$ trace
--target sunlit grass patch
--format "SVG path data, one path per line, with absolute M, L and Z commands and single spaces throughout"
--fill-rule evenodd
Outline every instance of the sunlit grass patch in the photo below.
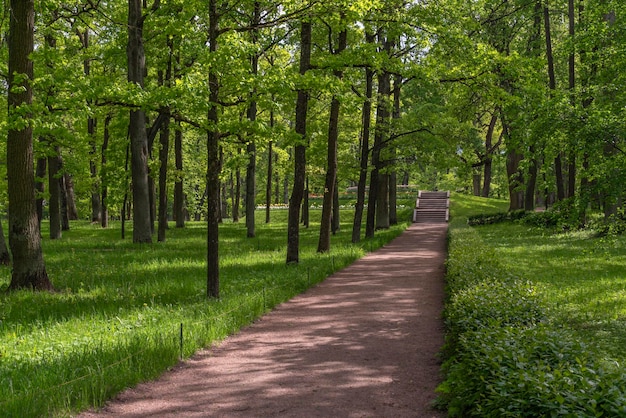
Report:
M 301 251 L 299 265 L 286 265 L 286 211 L 273 211 L 271 224 L 264 224 L 264 212 L 257 212 L 256 238 L 246 238 L 245 222 L 220 224 L 220 267 L 221 299 L 206 300 L 206 224 L 190 222 L 185 229 L 169 228 L 166 242 L 135 246 L 130 238 L 122 240 L 118 222 L 105 230 L 86 222 L 73 222 L 71 231 L 65 231 L 61 240 L 49 241 L 43 229 L 44 256 L 47 270 L 57 290 L 53 293 L 35 293 L 23 291 L 0 294 L 0 416 L 62 416 L 93 405 L 98 406 L 115 393 L 142 380 L 152 378 L 201 347 L 209 346 L 254 320 L 275 306 L 302 292 L 371 250 L 375 250 L 401 233 L 408 224 L 410 209 L 400 212 L 405 222 L 358 244 L 351 244 L 352 212 L 343 211 L 341 230 L 332 237 L 331 252 L 319 255 L 316 250 L 319 233 L 319 211 L 311 211 L 311 227 L 301 229 Z M 10 278 L 10 268 L 0 268 L 0 288 L 7 288 Z

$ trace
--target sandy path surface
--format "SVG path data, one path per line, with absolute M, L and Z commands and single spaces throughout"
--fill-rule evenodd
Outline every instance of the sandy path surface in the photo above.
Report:
M 84 413 L 81 417 L 388 417 L 442 417 L 446 415 L 431 408 L 435 388 L 440 381 L 438 353 L 443 343 L 443 325 L 441 317 L 444 294 L 445 224 L 413 224 L 399 237 L 384 247 L 330 277 L 324 282 L 286 303 L 212 349 L 203 351 L 153 382 L 142 384 L 121 394 L 98 413 Z

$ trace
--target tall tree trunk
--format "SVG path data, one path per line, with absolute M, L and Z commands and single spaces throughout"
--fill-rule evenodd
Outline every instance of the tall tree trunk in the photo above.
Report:
M 328 130 L 327 155 L 327 171 L 326 171 L 320 230 L 317 252 L 321 253 L 330 251 L 330 240 L 332 223 L 333 201 L 335 196 L 337 177 L 337 161 L 340 108 L 341 104 L 337 96 L 333 96 L 331 101 Z M 346 49 L 347 43 L 347 30 L 343 29 L 340 33 L 338 39 L 338 45 L 334 54 L 340 54 Z M 334 70 L 334 76 L 340 80 L 343 78 L 343 71 L 339 70 Z M 333 49 L 332 42 L 329 49 Z
M 158 181 L 159 185 L 158 222 L 158 226 L 157 241 L 164 242 L 166 238 L 166 232 L 168 228 L 168 196 L 167 185 L 169 148 L 170 144 L 170 124 L 171 120 L 170 113 L 170 108 L 166 106 L 159 110 L 161 115 L 166 115 L 160 129 L 159 144 L 160 142 L 159 157 L 159 177 Z M 159 83 L 167 88 L 171 87 L 173 58 L 173 50 L 174 46 L 171 37 L 167 42 L 169 54 L 165 72 L 159 71 Z
M 177 228 L 184 228 L 185 224 L 185 202 L 182 171 L 183 169 L 183 156 L 182 147 L 183 135 L 180 124 L 176 127 L 175 136 L 175 156 L 176 178 L 174 188 L 174 199 L 173 210 Z
M 43 217 L 43 208 L 45 188 L 45 181 L 47 174 L 47 157 L 38 157 L 36 164 L 35 184 L 36 196 L 36 212 L 38 220 L 38 229 L 41 230 L 41 224 Z M 45 141 L 44 137 L 39 137 L 39 141 L 41 142 Z
M 210 128 L 207 139 L 207 186 L 208 216 L 207 227 L 207 297 L 212 298 L 219 298 L 220 294 L 219 255 L 219 211 L 220 183 L 219 176 L 220 172 L 219 137 L 218 127 L 219 117 L 217 105 L 219 101 L 219 78 L 217 69 L 212 67 L 208 73 L 209 85 L 209 108 L 207 116 Z M 217 0 L 209 0 L 208 4 L 209 12 L 209 21 L 208 40 L 210 53 L 215 54 L 218 47 L 219 26 L 218 21 L 219 17 L 217 7 Z
M 2 265 L 7 266 L 11 264 L 11 258 L 5 238 L 2 222 L 0 220 L 0 265 Z
M 168 226 L 167 208 L 168 208 L 167 176 L 168 166 L 169 147 L 170 125 L 170 118 L 168 117 L 163 123 L 161 127 L 160 138 L 159 161 L 160 159 L 159 176 L 159 194 L 158 217 L 158 242 L 164 242 L 166 238 L 166 233 Z
M 235 189 L 233 201 L 233 209 L 232 218 L 234 223 L 239 222 L 240 211 L 241 201 L 241 171 L 238 165 L 235 171 Z M 239 149 L 238 152 L 241 153 L 241 149 Z
M 310 193 L 309 184 L 309 179 L 306 175 L 304 193 L 302 207 L 302 217 L 301 221 L 304 227 L 307 228 L 309 227 L 310 216 L 310 208 L 309 197 Z
M 268 166 L 267 170 L 266 193 L 266 205 L 265 222 L 270 224 L 271 218 L 271 205 L 272 191 L 273 169 L 273 142 L 274 141 L 270 140 L 268 146 Z M 273 112 L 269 118 L 273 121 Z M 270 123 L 272 127 L 273 122 Z
M 256 234 L 255 227 L 256 193 L 256 142 L 254 136 L 249 134 L 248 139 L 247 150 L 248 162 L 246 170 L 246 229 L 248 238 L 254 238 Z M 252 30 L 250 32 L 252 44 L 256 45 L 258 41 L 258 31 L 257 27 L 260 21 L 260 2 L 254 1 L 251 23 Z M 247 110 L 247 119 L 253 125 L 257 118 L 256 88 L 251 93 L 252 98 Z M 257 78 L 259 63 L 259 53 L 255 50 L 250 57 L 250 71 L 253 78 Z
M 33 63 L 30 58 L 34 48 L 34 31 L 35 13 L 33 0 L 11 0 L 9 16 L 10 24 L 8 43 L 9 58 L 8 63 L 8 116 L 9 126 L 7 138 L 7 168 L 9 208 L 9 242 L 13 257 L 13 267 L 9 290 L 24 288 L 38 290 L 54 290 L 47 274 L 43 257 L 35 203 L 35 190 L 33 152 L 32 114 L 24 114 L 17 109 L 23 106 L 30 106 L 32 102 Z M 20 119 L 30 123 L 15 123 Z
M 68 172 L 64 172 L 64 177 L 66 196 L 67 200 L 66 204 L 67 212 L 67 216 L 69 220 L 78 220 L 78 213 L 76 203 L 76 199 L 73 178 Z
M 483 186 L 481 194 L 482 197 L 489 197 L 491 184 L 492 174 L 492 156 L 495 151 L 493 143 L 493 136 L 498 118 L 497 108 L 492 115 L 488 128 L 486 135 L 485 146 L 486 157 L 485 158 L 483 172 L 484 170 L 483 181 Z
M 110 124 L 112 117 L 109 113 L 105 119 L 104 126 L 103 141 L 101 149 L 101 176 L 102 180 L 101 195 L 101 228 L 107 228 L 109 220 L 108 209 L 108 184 L 107 161 L 106 155 L 110 137 Z
M 51 240 L 60 239 L 62 235 L 61 230 L 61 219 L 60 204 L 61 200 L 59 182 L 59 150 L 58 146 L 54 146 L 54 155 L 48 156 L 48 177 L 49 203 L 48 207 L 49 211 L 50 235 Z
M 150 191 L 148 177 L 148 141 L 146 129 L 146 119 L 144 110 L 130 110 L 130 124 L 129 122 L 131 164 L 133 207 L 133 243 L 152 243 L 151 234 L 152 230 L 151 219 Z M 128 27 L 128 45 L 127 49 L 128 71 L 128 81 L 134 83 L 143 88 L 144 84 L 145 56 L 143 42 L 143 27 L 142 0 L 129 0 Z
M 64 171 L 63 165 L 63 161 L 62 157 L 59 157 L 59 172 L 64 173 L 59 177 L 58 181 L 59 185 L 60 197 L 60 208 L 61 230 L 64 231 L 69 231 L 70 229 L 69 215 L 68 204 L 68 190 L 66 178 L 68 177 Z
M 299 235 L 300 208 L 303 199 L 306 170 L 306 129 L 309 94 L 305 88 L 299 87 L 297 95 L 295 122 L 295 132 L 299 136 L 299 140 L 294 149 L 294 176 L 292 192 L 289 201 L 289 206 L 287 240 L 287 248 L 286 263 L 299 263 Z M 312 23 L 304 18 L 301 23 L 300 45 L 301 49 L 300 54 L 300 67 L 299 71 L 300 75 L 304 75 L 309 70 L 310 66 L 312 34 Z
M 338 180 L 336 177 L 335 188 L 334 186 L 333 208 L 331 222 L 331 231 L 334 236 L 340 229 L 340 210 L 339 191 Z
M 374 168 L 371 175 L 370 182 L 370 189 L 368 207 L 368 215 L 366 229 L 366 237 L 373 237 L 375 229 L 388 228 L 388 176 L 383 172 L 384 162 L 382 155 L 384 144 L 388 134 L 389 126 L 389 114 L 390 74 L 384 70 L 378 77 L 378 90 L 376 124 L 374 139 L 374 148 L 372 154 L 372 164 Z M 386 205 L 382 208 L 380 205 Z
M 398 221 L 397 216 L 397 171 L 395 162 L 397 151 L 395 144 L 391 144 L 390 151 L 390 158 L 392 162 L 392 166 L 389 175 L 389 225 L 397 225 Z M 400 101 L 401 97 L 402 75 L 395 75 L 394 79 L 393 98 L 394 96 L 392 118 L 395 120 L 399 120 L 401 116 Z
M 362 123 L 360 151 L 360 166 L 359 179 L 357 187 L 357 199 L 355 207 L 355 212 L 352 231 L 352 242 L 356 243 L 360 241 L 361 229 L 365 200 L 369 154 L 369 143 L 371 120 L 371 113 L 373 93 L 373 82 L 374 72 L 370 68 L 366 68 L 365 73 L 366 90 L 365 94 L 365 98 L 362 109 Z M 366 34 L 367 42 L 373 42 L 374 38 L 372 34 Z
M 575 149 L 576 147 L 572 145 L 571 148 L 568 159 L 568 190 L 567 197 L 574 197 L 576 188 L 576 161 L 577 157 Z M 568 58 L 569 68 L 568 79 L 569 77 L 570 101 L 572 106 L 575 106 L 576 102 L 575 91 L 575 58 L 574 49 L 572 48 Z M 575 13 L 574 0 L 568 0 L 568 18 L 569 34 L 571 42 L 574 44 L 575 40 Z
M 556 82 L 554 61 L 554 57 L 552 49 L 551 29 L 550 14 L 548 5 L 546 3 L 543 10 L 544 14 L 544 25 L 546 45 L 546 53 L 549 83 L 549 88 L 551 92 L 551 98 L 556 89 Z M 560 151 L 555 157 L 555 162 L 554 160 L 556 182 L 557 194 L 557 200 L 562 201 L 565 197 L 565 183 L 562 168 L 563 165 Z

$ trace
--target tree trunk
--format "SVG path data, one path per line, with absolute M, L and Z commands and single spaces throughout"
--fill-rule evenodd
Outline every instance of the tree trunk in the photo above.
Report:
M 32 102 L 33 63 L 30 58 L 34 48 L 34 28 L 35 16 L 33 0 L 11 0 L 9 16 L 10 24 L 8 43 L 9 58 L 8 63 L 8 118 L 9 126 L 7 138 L 7 167 L 9 210 L 9 242 L 13 257 L 13 268 L 9 290 L 25 288 L 36 290 L 54 290 L 48 277 L 43 257 L 35 203 L 35 183 L 33 167 L 33 147 L 32 114 L 24 114 L 15 108 L 30 106 Z M 31 122 L 15 124 L 18 120 Z
M 306 169 L 306 128 L 309 94 L 307 90 L 302 87 L 298 89 L 297 96 L 295 122 L 295 131 L 299 138 L 294 150 L 294 176 L 292 192 L 289 201 L 289 206 L 287 240 L 287 248 L 286 263 L 299 263 L 299 233 L 300 209 L 303 198 Z M 310 21 L 302 20 L 301 25 L 300 50 L 300 67 L 299 72 L 302 77 L 308 71 L 310 67 L 312 32 L 312 25 Z
M 266 201 L 265 222 L 270 224 L 271 218 L 271 198 L 272 190 L 273 168 L 273 142 L 274 141 L 270 140 L 268 146 L 268 166 L 267 170 L 266 193 Z M 270 116 L 270 126 L 273 126 L 273 111 Z
M 318 244 L 317 252 L 322 253 L 330 251 L 330 240 L 332 225 L 333 202 L 336 194 L 337 172 L 338 164 L 337 160 L 339 129 L 339 124 L 340 108 L 341 104 L 337 96 L 333 96 L 330 107 L 328 131 L 327 154 L 327 171 L 326 171 L 319 239 Z M 343 29 L 340 33 L 338 39 L 338 45 L 334 54 L 340 54 L 346 49 L 347 43 L 347 30 Z M 334 70 L 334 76 L 340 80 L 343 78 L 343 71 L 339 70 Z M 333 49 L 331 41 L 330 49 Z
M 392 164 L 389 174 L 389 225 L 397 225 L 398 221 L 397 216 L 397 174 L 395 161 L 397 152 L 396 145 L 391 143 L 390 150 L 390 157 Z M 393 99 L 393 112 L 392 116 L 394 120 L 399 120 L 401 116 L 400 101 L 401 97 L 402 75 L 395 75 L 394 80 Z
M 551 30 L 550 15 L 548 6 L 546 4 L 543 9 L 544 13 L 544 25 L 546 45 L 546 53 L 549 82 L 549 88 L 552 96 L 556 89 L 556 82 L 554 62 L 554 57 L 552 49 Z M 565 184 L 562 169 L 562 160 L 560 152 L 556 156 L 554 161 L 557 193 L 557 200 L 562 201 L 565 197 Z
M 255 224 L 256 196 L 256 142 L 253 134 L 249 134 L 248 139 L 247 150 L 248 162 L 246 170 L 246 223 L 247 237 L 252 238 L 256 237 Z M 258 31 L 257 27 L 260 21 L 260 3 L 255 1 L 253 7 L 253 12 L 251 22 L 252 31 L 250 32 L 252 44 L 256 45 L 258 41 Z M 257 115 L 256 88 L 251 93 L 252 98 L 247 110 L 247 119 L 253 126 L 256 121 Z M 258 74 L 259 62 L 259 52 L 253 51 L 250 57 L 250 70 L 252 78 L 255 80 Z
M 307 228 L 309 227 L 310 216 L 310 206 L 309 199 L 310 193 L 309 184 L 309 180 L 308 176 L 306 176 L 304 193 L 302 207 L 302 217 L 301 221 L 304 227 Z
M 168 117 L 163 123 L 161 127 L 159 157 L 160 162 L 159 175 L 159 194 L 158 217 L 158 242 L 164 242 L 166 239 L 166 233 L 168 226 L 168 219 L 167 215 L 168 203 L 167 179 L 169 148 L 170 124 L 170 118 Z
M 384 165 L 382 154 L 385 141 L 388 135 L 389 125 L 389 114 L 390 74 L 384 70 L 378 77 L 378 90 L 376 123 L 372 161 L 373 169 L 370 181 L 370 189 L 368 207 L 368 215 L 366 229 L 366 237 L 373 237 L 375 229 L 388 228 L 388 176 L 382 172 Z M 386 207 L 380 207 L 381 203 Z
M 365 201 L 369 154 L 369 143 L 371 120 L 371 113 L 373 93 L 373 82 L 374 72 L 370 68 L 366 68 L 365 73 L 366 90 L 365 94 L 365 98 L 362 109 L 362 125 L 360 151 L 360 166 L 359 179 L 357 187 L 357 199 L 355 207 L 355 212 L 352 231 L 352 243 L 360 242 L 361 227 Z M 369 43 L 373 42 L 374 38 L 372 34 L 367 34 L 366 38 Z
M 2 265 L 7 266 L 11 264 L 11 258 L 6 242 L 2 223 L 0 220 L 0 265 Z
M 334 191 L 333 206 L 332 216 L 331 221 L 331 231 L 334 236 L 340 229 L 340 210 L 339 191 L 338 180 L 336 179 Z
M 133 205 L 133 243 L 152 243 L 151 233 L 152 231 L 151 216 L 150 191 L 148 177 L 148 141 L 146 129 L 146 119 L 144 110 L 131 110 L 129 128 L 130 140 Z M 143 42 L 143 27 L 142 0 L 129 0 L 127 61 L 128 59 L 128 81 L 134 83 L 143 88 L 144 84 L 145 56 Z
M 485 144 L 485 157 L 483 171 L 484 171 L 483 186 L 481 194 L 482 197 L 489 197 L 491 184 L 492 174 L 492 156 L 498 146 L 494 147 L 493 144 L 493 136 L 498 118 L 497 108 L 492 115 L 488 128 L 486 135 Z
M 36 201 L 36 212 L 38 220 L 39 230 L 41 229 L 41 224 L 43 217 L 43 205 L 44 201 L 45 185 L 44 181 L 47 175 L 47 157 L 41 157 L 37 158 L 35 179 Z M 40 142 L 45 141 L 42 137 L 38 137 Z
M 233 201 L 233 211 L 232 215 L 233 223 L 239 222 L 240 211 L 241 201 L 241 171 L 238 165 L 235 171 L 235 189 Z M 237 150 L 240 154 L 241 149 Z
M 481 196 L 481 184 L 482 178 L 480 173 L 475 171 L 473 174 L 472 179 L 473 187 L 472 187 L 474 196 Z
M 577 157 L 575 149 L 572 149 L 569 154 L 568 161 L 568 186 L 567 197 L 574 197 L 576 188 L 576 161 Z M 568 76 L 569 80 L 570 100 L 572 107 L 574 107 L 576 103 L 575 90 L 575 58 L 574 49 L 572 48 L 568 58 L 569 68 Z M 568 23 L 570 39 L 573 45 L 575 41 L 575 13 L 574 0 L 568 0 Z M 575 148 L 573 144 L 571 148 Z M 575 138 L 576 134 L 573 135 Z
M 182 172 L 183 168 L 182 142 L 183 138 L 183 134 L 180 125 L 178 125 L 175 134 L 175 154 L 176 178 L 174 188 L 174 199 L 173 210 L 177 228 L 184 228 L 186 219 L 185 212 L 185 203 Z
M 60 176 L 58 180 L 59 184 L 60 196 L 60 207 L 61 229 L 63 231 L 69 231 L 70 229 L 69 215 L 68 204 L 68 189 L 66 179 L 67 178 L 66 173 Z M 63 173 L 63 161 L 61 157 L 59 157 L 59 171 Z
M 101 176 L 102 180 L 101 195 L 101 228 L 107 228 L 109 220 L 108 209 L 108 187 L 107 183 L 108 179 L 107 168 L 107 160 L 106 155 L 110 137 L 110 132 L 109 128 L 112 117 L 109 113 L 105 119 L 104 126 L 103 141 L 101 149 Z
M 73 177 L 67 172 L 64 172 L 64 177 L 66 196 L 67 200 L 66 204 L 67 212 L 67 216 L 69 220 L 78 220 L 78 213 L 76 204 L 76 200 Z
M 220 183 L 219 176 L 220 172 L 219 137 L 218 127 L 219 117 L 217 105 L 219 101 L 219 76 L 216 68 L 211 67 L 208 74 L 209 84 L 209 109 L 207 115 L 210 128 L 207 139 L 207 199 L 208 203 L 207 240 L 207 297 L 212 298 L 219 298 L 220 294 L 219 259 L 219 205 Z M 219 33 L 217 4 L 217 0 L 209 0 L 208 6 L 209 10 L 209 23 L 208 40 L 210 53 L 215 54 L 217 50 Z
M 55 155 L 48 156 L 48 180 L 49 200 L 48 202 L 50 230 L 50 239 L 54 240 L 56 239 L 60 239 L 62 235 L 61 230 L 60 196 L 59 177 L 59 158 L 58 154 L 59 150 L 58 147 L 54 147 Z

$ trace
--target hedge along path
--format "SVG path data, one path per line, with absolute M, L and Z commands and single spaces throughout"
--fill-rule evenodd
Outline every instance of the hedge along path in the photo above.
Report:
M 153 382 L 144 383 L 121 394 L 98 412 L 86 412 L 81 417 L 285 417 L 444 417 L 445 413 L 431 409 L 436 387 L 441 381 L 438 353 L 444 342 L 442 314 L 444 295 L 444 268 L 447 224 L 413 224 L 400 236 L 382 248 L 368 255 L 276 309 L 215 347 L 200 352 Z

